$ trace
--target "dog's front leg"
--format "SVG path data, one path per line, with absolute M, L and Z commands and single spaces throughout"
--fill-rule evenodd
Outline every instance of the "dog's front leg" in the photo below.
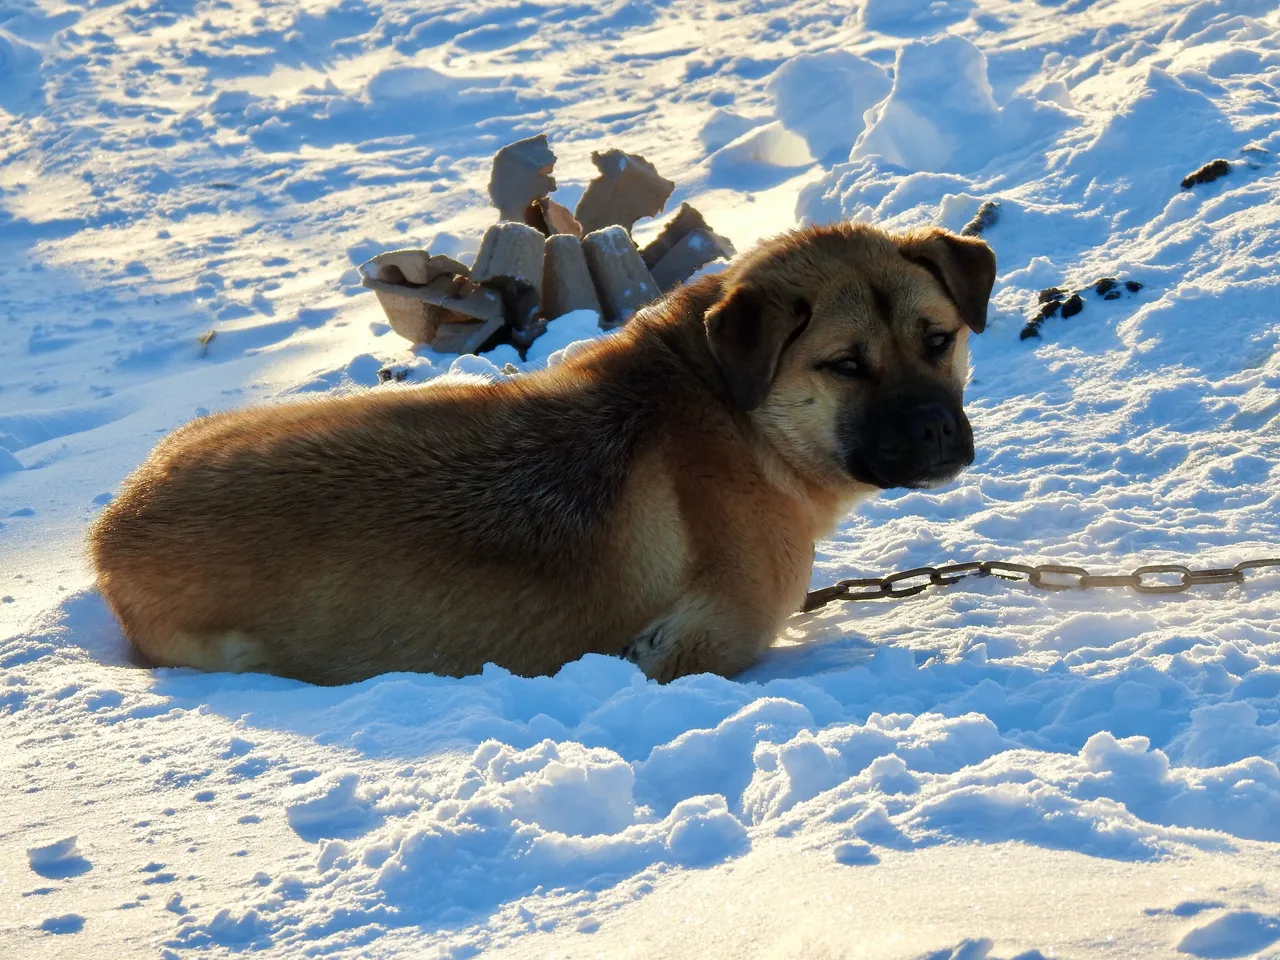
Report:
M 647 676 L 664 683 L 682 676 L 701 673 L 713 673 L 731 677 L 756 663 L 774 640 L 781 617 L 746 606 L 733 606 L 701 596 L 690 596 L 679 602 L 671 611 L 647 624 L 621 653 L 623 657 L 638 665 Z

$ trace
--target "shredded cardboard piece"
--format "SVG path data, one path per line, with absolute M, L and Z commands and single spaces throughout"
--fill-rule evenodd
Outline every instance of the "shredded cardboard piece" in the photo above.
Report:
M 685 203 L 654 241 L 639 252 L 629 233 L 637 220 L 659 214 L 675 188 L 644 157 L 614 149 L 591 154 L 600 174 L 588 184 L 574 213 L 548 196 L 557 187 L 551 173 L 557 160 L 543 133 L 505 146 L 496 153 L 488 191 L 501 219 L 487 229 L 471 270 L 449 257 L 422 250 L 390 250 L 360 265 L 364 285 L 375 292 L 394 331 L 415 343 L 427 343 L 440 352 L 474 352 L 500 342 L 511 342 L 523 351 L 546 330 L 547 321 L 578 310 L 595 310 L 605 330 L 625 322 L 637 309 L 675 288 L 707 264 L 734 255 L 733 244 L 713 232 L 699 212 Z
M 629 233 L 637 220 L 659 214 L 675 188 L 675 183 L 660 176 L 652 164 L 640 156 L 616 150 L 592 152 L 592 160 L 601 174 L 589 183 L 574 213 L 584 232 L 589 233 L 613 225 L 620 225 Z

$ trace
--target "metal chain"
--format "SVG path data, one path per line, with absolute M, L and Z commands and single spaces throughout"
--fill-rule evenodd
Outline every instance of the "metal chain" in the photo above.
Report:
M 1055 591 L 1073 589 L 1126 587 L 1145 594 L 1167 594 L 1181 592 L 1195 586 L 1225 583 L 1245 583 L 1247 572 L 1270 567 L 1280 567 L 1280 557 L 1241 561 L 1232 567 L 1195 570 L 1176 564 L 1144 565 L 1127 574 L 1095 575 L 1078 566 L 1051 564 L 1029 565 L 1000 561 L 972 561 L 936 567 L 926 566 L 898 572 L 879 578 L 846 579 L 808 593 L 802 612 L 812 612 L 834 601 L 858 601 L 884 598 L 903 599 L 919 593 L 931 586 L 945 586 L 972 576 L 991 576 L 1028 583 L 1037 588 Z

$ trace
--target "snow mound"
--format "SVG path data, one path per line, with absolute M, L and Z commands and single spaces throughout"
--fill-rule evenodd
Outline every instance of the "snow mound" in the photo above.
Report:
M 864 128 L 864 113 L 889 95 L 892 85 L 884 69 L 872 62 L 847 51 L 837 49 L 814 54 L 801 54 L 788 60 L 771 76 L 767 89 L 775 100 L 777 117 L 785 128 L 805 139 L 810 154 L 820 160 L 835 156 L 842 160 L 846 158 L 855 140 Z
M 353 835 L 365 832 L 381 820 L 375 812 L 376 799 L 368 790 L 361 788 L 359 772 L 332 772 L 296 788 L 284 800 L 287 821 L 298 835 L 309 840 Z
M 530 346 L 525 360 L 533 367 L 548 364 L 553 356 L 564 357 L 564 351 L 575 343 L 597 339 L 601 334 L 598 314 L 591 310 L 577 310 L 561 316 L 549 322 L 546 331 Z
M 1265 723 L 1257 708 L 1252 703 L 1236 701 L 1208 704 L 1193 709 L 1190 714 L 1190 725 L 1175 741 L 1183 763 L 1193 766 L 1210 767 L 1229 764 L 1255 755 L 1280 763 L 1280 721 Z
M 1144 737 L 1121 739 L 1099 731 L 1072 754 L 1027 749 L 983 714 L 949 703 L 946 713 L 872 713 L 862 721 L 831 722 L 846 709 L 812 684 L 781 680 L 756 688 L 713 677 L 693 677 L 662 687 L 645 682 L 632 665 L 606 657 L 586 657 L 552 678 L 520 678 L 490 668 L 481 679 L 412 678 L 365 685 L 345 698 L 352 723 L 394 711 L 414 718 L 417 740 L 397 737 L 395 750 L 415 754 L 440 737 L 484 737 L 448 782 L 420 785 L 413 768 L 379 778 L 338 771 L 309 780 L 286 795 L 285 812 L 296 834 L 316 842 L 313 866 L 293 869 L 236 912 L 192 919 L 179 940 L 188 945 L 234 937 L 278 941 L 304 922 L 367 928 L 445 926 L 460 930 L 458 943 L 487 943 L 483 919 L 511 904 L 592 894 L 669 869 L 710 867 L 746 853 L 768 837 L 790 838 L 842 866 L 873 866 L 887 850 L 920 850 L 961 841 L 995 844 L 1012 841 L 1124 861 L 1152 862 L 1184 849 L 1229 850 L 1226 835 L 1274 840 L 1280 799 L 1280 770 L 1256 758 L 1213 770 L 1176 767 Z M 928 680 L 906 651 L 883 650 L 869 665 L 844 672 L 832 689 L 851 705 L 863 703 L 874 689 L 889 703 Z M 1038 711 L 1058 680 L 1048 677 L 1023 692 Z M 969 695 L 985 686 L 974 677 L 1008 670 L 973 660 L 974 675 L 960 685 Z M 1060 688 L 1046 708 L 1061 714 L 1074 698 Z M 238 767 L 253 746 L 247 742 L 225 752 Z M 270 716 L 249 715 L 252 724 L 270 724 Z
M 811 165 L 815 160 L 805 139 L 788 129 L 781 122 L 775 121 L 752 129 L 713 153 L 706 162 L 714 182 L 738 183 L 758 172 L 758 168 L 799 168 Z
M 705 866 L 745 852 L 750 846 L 747 833 L 719 795 L 688 796 L 659 819 L 634 802 L 635 770 L 612 751 L 548 739 L 522 750 L 491 740 L 480 745 L 455 783 L 434 806 L 357 839 L 323 841 L 316 860 L 316 874 L 301 881 L 304 889 L 323 888 L 367 922 L 454 924 L 477 920 L 503 903 L 537 891 L 564 888 L 599 890 L 654 865 Z M 324 801 L 320 821 L 349 808 L 350 779 L 342 777 L 339 802 Z M 264 917 L 269 915 L 270 896 L 256 909 Z M 288 924 L 288 918 L 276 917 L 272 925 Z
M 386 68 L 369 79 L 364 90 L 365 97 L 372 102 L 410 100 L 455 94 L 459 86 L 457 81 L 429 67 L 415 66 Z
M 875 110 L 866 129 L 851 151 L 850 162 L 877 156 L 898 167 L 916 171 L 967 170 L 983 166 L 995 155 L 1026 144 L 1027 140 L 1063 125 L 1063 110 L 1055 104 L 1038 103 L 1017 97 L 1002 109 L 995 101 L 987 73 L 987 57 L 969 40 L 956 36 L 943 36 L 936 39 L 907 43 L 897 53 L 892 89 Z
M 1130 226 L 1146 223 L 1168 206 L 1168 218 L 1182 218 L 1185 201 L 1168 188 L 1236 139 L 1231 123 L 1216 104 L 1203 93 L 1188 86 L 1179 76 L 1153 65 L 1129 87 L 1129 95 L 1118 103 L 1096 135 L 1073 150 L 1068 166 L 1070 173 L 1097 177 L 1096 193 L 1118 212 L 1117 225 Z M 1131 174 L 1137 166 L 1143 169 L 1142 177 Z
M 522 752 L 496 741 L 488 741 L 478 749 L 455 792 L 455 798 L 474 804 L 507 808 L 514 820 L 571 836 L 588 836 L 620 832 L 635 821 L 634 772 L 613 752 L 546 740 Z
M 725 109 L 716 109 L 703 124 L 699 132 L 699 141 L 708 153 L 713 153 L 762 123 Z
M 806 730 L 780 744 L 764 742 L 755 750 L 753 779 L 743 793 L 743 809 L 754 823 L 776 818 L 792 808 L 840 784 L 857 782 L 873 794 L 915 794 L 921 785 L 911 770 L 951 772 L 971 763 L 980 762 L 1011 746 L 985 717 L 975 714 L 950 720 L 936 715 L 921 716 L 872 714 L 865 725 L 830 726 L 815 735 Z

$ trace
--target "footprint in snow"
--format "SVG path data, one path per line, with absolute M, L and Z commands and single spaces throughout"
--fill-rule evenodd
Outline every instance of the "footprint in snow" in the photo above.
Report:
M 85 918 L 77 914 L 67 914 L 60 916 L 48 918 L 41 923 L 40 928 L 49 934 L 72 934 L 80 932 L 84 928 Z
M 92 865 L 82 854 L 77 845 L 77 837 L 73 835 L 58 840 L 37 845 L 27 849 L 29 865 L 32 871 L 47 879 L 66 879 L 84 874 L 92 869 Z
M 849 866 L 879 864 L 880 858 L 873 853 L 871 847 L 865 843 L 851 841 L 838 844 L 833 850 L 834 858 L 838 863 Z
M 1265 915 L 1252 911 L 1239 910 L 1227 913 L 1187 933 L 1177 945 L 1178 952 L 1210 960 L 1251 956 L 1280 939 L 1280 918 Z
M 1148 908 L 1143 911 L 1150 916 L 1167 914 L 1179 917 L 1191 917 L 1207 910 L 1220 908 L 1226 905 L 1220 901 L 1186 901 L 1169 908 Z

